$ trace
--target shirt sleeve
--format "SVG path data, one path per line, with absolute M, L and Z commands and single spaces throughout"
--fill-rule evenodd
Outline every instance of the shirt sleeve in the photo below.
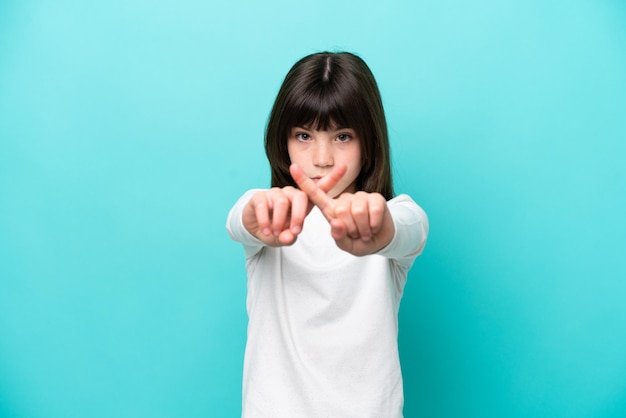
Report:
M 425 246 L 429 230 L 429 225 L 427 216 L 423 209 L 418 205 L 407 194 L 401 194 L 387 202 L 390 213 L 394 223 L 395 231 L 394 236 L 389 244 L 377 253 L 396 261 L 403 270 L 408 271 L 411 267 L 416 257 L 421 254 Z
M 247 231 L 242 222 L 242 214 L 245 206 L 254 194 L 254 193 L 262 189 L 252 189 L 243 194 L 231 209 L 227 217 L 226 228 L 230 236 L 233 240 L 242 244 L 244 248 L 246 259 L 249 259 L 259 252 L 265 245 L 262 241 L 255 237 Z

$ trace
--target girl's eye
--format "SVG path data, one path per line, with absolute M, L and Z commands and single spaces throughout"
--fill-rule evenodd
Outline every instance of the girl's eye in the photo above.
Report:
M 347 142 L 351 140 L 353 138 L 348 134 L 341 134 L 337 136 L 337 141 L 340 142 Z
M 298 133 L 294 136 L 300 141 L 305 142 L 309 140 L 310 140 L 310 136 L 308 134 L 304 133 Z

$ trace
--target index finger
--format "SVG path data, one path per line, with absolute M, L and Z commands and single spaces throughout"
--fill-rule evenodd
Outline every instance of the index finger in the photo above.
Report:
M 316 186 L 326 193 L 328 193 L 343 177 L 347 171 L 347 167 L 344 163 L 340 163 L 329 173 L 325 176 L 319 180 Z
M 345 165 L 340 165 L 335 168 L 326 176 L 320 181 L 320 185 L 316 184 L 313 180 L 306 176 L 301 168 L 295 164 L 290 165 L 290 172 L 292 177 L 298 186 L 316 206 L 318 206 L 327 219 L 331 219 L 335 217 L 332 200 L 325 192 L 333 188 L 343 176 L 346 170 Z

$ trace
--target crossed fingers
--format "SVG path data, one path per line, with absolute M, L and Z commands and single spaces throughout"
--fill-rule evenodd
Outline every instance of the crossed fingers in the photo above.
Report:
M 391 220 L 384 197 L 377 193 L 358 192 L 353 194 L 344 194 L 335 199 L 328 196 L 327 192 L 335 186 L 345 173 L 345 166 L 336 168 L 329 174 L 316 183 L 305 175 L 301 168 L 294 164 L 290 168 L 290 173 L 298 186 L 308 197 L 311 202 L 319 208 L 331 226 L 331 233 L 338 246 L 342 249 L 356 255 L 363 255 L 372 253 L 387 245 L 393 233 L 393 228 L 387 228 L 383 234 L 379 234 L 384 225 L 390 226 Z
M 295 164 L 290 167 L 290 172 L 299 189 L 293 187 L 275 188 L 255 193 L 250 200 L 243 214 L 243 221 L 245 228 L 268 245 L 275 246 L 292 245 L 302 230 L 304 219 L 314 205 L 319 208 L 331 227 L 331 234 L 339 248 L 357 256 L 374 253 L 388 244 L 393 236 L 394 228 L 384 197 L 377 193 L 358 192 L 354 193 L 345 193 L 334 199 L 327 194 L 336 186 L 346 173 L 347 167 L 342 164 L 337 165 L 332 171 L 317 182 L 306 176 L 301 168 Z
M 313 180 L 306 176 L 301 168 L 295 164 L 291 164 L 290 171 L 292 177 L 298 186 L 308 197 L 314 205 L 318 207 L 329 221 L 336 217 L 334 209 L 333 199 L 328 196 L 327 192 L 331 190 L 341 179 L 345 174 L 348 168 L 343 164 L 337 165 L 329 174 L 325 176 L 316 184 Z

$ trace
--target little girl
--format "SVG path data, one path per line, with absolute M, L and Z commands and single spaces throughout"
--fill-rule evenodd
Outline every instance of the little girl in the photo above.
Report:
M 402 418 L 403 386 L 397 345 L 399 304 L 409 269 L 424 247 L 428 232 L 428 220 L 423 210 L 407 195 L 393 196 L 387 128 L 380 93 L 371 71 L 362 59 L 350 53 L 317 53 L 299 60 L 286 76 L 272 109 L 266 131 L 265 148 L 271 167 L 271 189 L 247 191 L 228 214 L 227 227 L 230 237 L 244 245 L 248 278 L 247 310 L 249 318 L 243 382 L 243 417 L 292 418 L 321 417 Z

